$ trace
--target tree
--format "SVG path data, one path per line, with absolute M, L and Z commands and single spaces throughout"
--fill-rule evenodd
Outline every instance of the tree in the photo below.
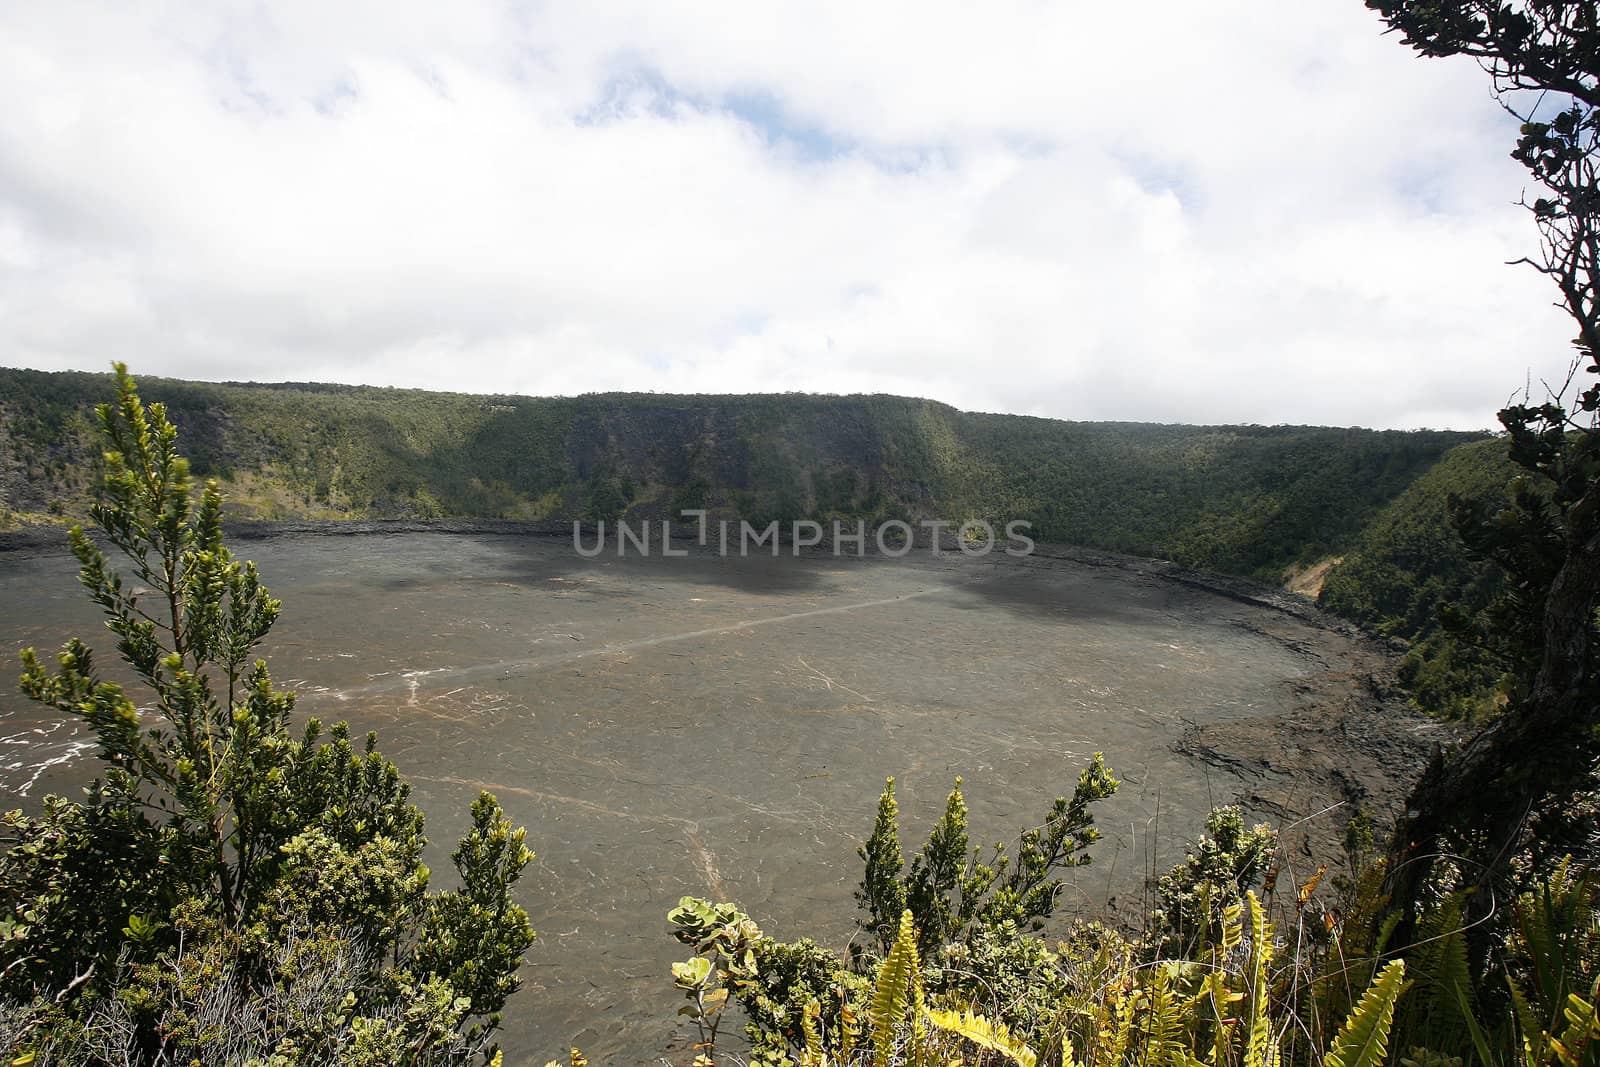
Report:
M 1490 76 L 1496 98 L 1522 124 L 1513 154 L 1541 189 L 1531 202 L 1523 198 L 1541 236 L 1539 257 L 1523 261 L 1553 280 L 1576 331 L 1572 372 L 1541 404 L 1528 397 L 1500 412 L 1514 463 L 1523 470 L 1509 506 L 1487 516 L 1463 515 L 1469 545 L 1505 570 L 1507 592 L 1489 614 L 1503 652 L 1518 666 L 1524 683 L 1504 715 L 1449 759 L 1436 761 L 1417 787 L 1395 835 L 1397 899 L 1412 905 L 1446 850 L 1469 850 L 1466 877 L 1481 888 L 1502 884 L 1533 820 L 1547 814 L 1555 823 L 1572 798 L 1589 788 L 1600 745 L 1600 681 L 1596 677 L 1596 607 L 1600 594 L 1600 380 L 1579 388 L 1579 374 L 1600 375 L 1600 30 L 1593 0 L 1366 0 L 1405 42 L 1425 56 L 1472 56 Z M 1493 908 L 1493 893 L 1478 893 L 1473 907 Z
M 429 893 L 422 816 L 396 766 L 381 756 L 372 735 L 358 752 L 342 722 L 326 734 L 316 719 L 292 734 L 293 694 L 275 689 L 265 663 L 251 657 L 281 612 L 252 564 L 236 561 L 223 541 L 221 492 L 210 481 L 196 499 L 188 464 L 177 452 L 177 431 L 159 402 L 145 407 L 123 365 L 117 364 L 118 401 L 97 409 L 106 447 L 102 498 L 90 511 L 100 535 L 130 566 L 126 577 L 83 527 L 70 531 L 82 583 L 104 611 L 119 654 L 152 701 L 142 710 L 121 685 L 102 679 L 89 645 L 72 639 L 49 669 L 31 648 L 23 653 L 22 689 L 32 698 L 88 723 L 104 771 L 81 802 L 50 796 L 38 817 L 9 812 L 2 823 L 10 846 L 0 859 L 0 994 L 16 1003 L 49 1005 L 29 1026 L 22 1047 L 79 1063 L 135 1054 L 135 1062 L 212 1061 L 215 1043 L 260 1040 L 262 1057 L 293 1049 L 293 1062 L 317 1062 L 362 1034 L 375 1063 L 402 1047 L 408 1062 L 462 1062 L 485 1047 L 533 934 L 509 890 L 533 855 L 488 793 L 473 806 L 473 826 L 453 856 L 463 889 Z M 307 974 L 318 969 L 335 999 L 318 1010 L 283 1009 Z M 129 1045 L 99 1050 L 72 1045 L 73 1034 L 123 1032 Z M 217 1014 L 217 982 L 228 987 L 226 1027 L 202 1025 Z

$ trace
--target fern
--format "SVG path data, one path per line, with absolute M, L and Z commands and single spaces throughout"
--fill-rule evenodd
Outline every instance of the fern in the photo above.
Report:
M 1521 985 L 1514 977 L 1508 976 L 1507 980 L 1514 1017 L 1520 1033 L 1523 1060 L 1529 1065 L 1542 1065 L 1548 1061 L 1552 1043 L 1555 1039 L 1547 1028 L 1554 1023 L 1536 1007 Z
M 1036 1067 L 1038 1057 L 1026 1044 L 1012 1035 L 1006 1025 L 975 1014 L 968 1010 L 959 1012 L 930 1009 L 926 1013 L 927 1020 L 940 1030 L 954 1034 L 983 1048 L 1003 1055 L 1020 1067 Z M 1070 1044 L 1065 1054 L 1070 1058 Z
M 897 1027 L 913 1006 L 920 1007 L 921 994 L 916 935 L 912 914 L 909 909 L 902 911 L 898 934 L 880 969 L 870 1000 L 870 1015 L 876 1067 L 890 1067 Z
M 801 1067 L 823 1067 L 825 1062 L 821 1032 L 821 1014 L 820 1003 L 813 997 L 805 1003 L 802 1013 L 801 1020 L 804 1048 L 801 1058 Z
M 1246 898 L 1250 915 L 1251 943 L 1248 976 L 1250 1011 L 1245 1067 L 1275 1067 L 1276 1053 L 1271 1031 L 1269 965 L 1273 957 L 1274 926 L 1266 917 L 1265 910 L 1253 892 L 1247 892 Z
M 1108 1032 L 1102 1028 L 1102 1035 L 1109 1038 L 1106 1057 L 1102 1062 L 1110 1064 L 1121 1064 L 1132 1043 L 1134 1034 L 1133 1027 L 1137 1004 L 1136 998 L 1130 995 L 1119 999 L 1115 1005 L 1114 1028 Z
M 1172 989 L 1174 969 L 1168 965 L 1156 968 L 1154 979 L 1146 992 L 1148 1008 L 1146 1051 L 1145 1062 L 1152 1067 L 1181 1067 L 1184 1061 L 1183 1037 L 1190 1013 L 1181 1006 Z
M 1237 903 L 1229 903 L 1223 911 L 1221 938 L 1217 948 L 1219 956 L 1226 957 L 1238 949 L 1243 944 L 1242 907 Z
M 1388 1040 L 1396 1003 L 1404 988 L 1405 962 L 1396 960 L 1388 964 L 1352 1010 L 1325 1057 L 1324 1067 L 1380 1067 L 1386 1057 Z
M 840 1052 L 841 1062 L 850 1063 L 860 1034 L 856 1012 L 846 991 L 841 987 L 839 991 L 840 1003 L 839 1018 Z
M 1591 969 L 1596 961 L 1600 922 L 1595 907 L 1596 884 L 1590 874 L 1573 871 L 1569 857 L 1564 859 L 1536 891 L 1523 895 L 1518 902 L 1518 932 L 1533 970 L 1534 984 L 1532 992 L 1537 996 L 1541 1012 L 1553 1027 L 1569 1005 L 1568 995 L 1589 985 L 1583 973 Z
M 1468 960 L 1465 931 L 1461 928 L 1459 904 L 1457 905 L 1455 926 L 1439 944 L 1438 968 L 1432 976 L 1435 1002 L 1441 1010 L 1446 1003 L 1459 1003 L 1465 1014 L 1475 1018 L 1476 1012 Z
M 1570 994 L 1563 1013 L 1567 1024 L 1559 1038 L 1549 1038 L 1549 1046 L 1564 1067 L 1587 1067 L 1594 1062 L 1595 1042 L 1600 1036 L 1600 1012 L 1593 1001 L 1587 1000 L 1577 994 Z
M 1232 1016 L 1234 1006 L 1244 1000 L 1245 995 L 1230 988 L 1226 971 L 1219 965 L 1203 977 L 1200 992 L 1196 998 L 1196 1004 L 1210 1002 L 1210 1017 L 1208 1021 L 1212 1028 L 1212 1044 L 1209 1063 L 1215 1067 L 1222 1067 L 1230 1062 L 1232 1057 L 1233 1038 L 1237 1029 Z
M 1440 1053 L 1464 1053 L 1463 1043 L 1474 1034 L 1472 1024 L 1476 1017 L 1475 998 L 1467 956 L 1466 936 L 1462 926 L 1465 893 L 1450 894 L 1419 921 L 1414 945 L 1407 951 L 1408 971 L 1416 991 L 1405 1000 L 1397 1026 L 1412 1042 Z

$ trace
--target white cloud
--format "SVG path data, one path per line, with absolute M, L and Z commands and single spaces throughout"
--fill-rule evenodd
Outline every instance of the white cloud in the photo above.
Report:
M 1080 418 L 1483 427 L 1527 370 L 1546 377 L 1565 364 L 1567 327 L 1538 277 L 1503 265 L 1533 248 L 1532 225 L 1513 204 L 1524 176 L 1506 156 L 1513 135 L 1475 66 L 1413 57 L 1355 0 L 1312 0 L 1292 5 L 1162 3 L 1128 15 L 1086 3 L 615 3 L 370 5 L 0 5 L 0 365 L 96 368 L 123 357 L 137 372 L 211 378 L 317 379 L 507 392 L 866 390 L 930 396 L 965 407 Z

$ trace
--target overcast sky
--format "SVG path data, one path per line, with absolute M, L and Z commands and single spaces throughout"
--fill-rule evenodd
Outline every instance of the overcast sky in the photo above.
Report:
M 1570 330 L 1542 278 L 1504 262 L 1534 251 L 1534 230 L 1515 201 L 1526 179 L 1508 155 L 1515 133 L 1472 63 L 1418 59 L 1357 0 L 913 3 L 609 0 L 563 3 L 81 4 L 0 0 L 0 365 L 101 370 L 118 357 L 139 373 L 213 379 L 314 380 L 544 395 L 606 390 L 887 392 L 931 397 L 963 408 L 1085 419 L 1484 428 L 1516 387 L 1566 366 Z

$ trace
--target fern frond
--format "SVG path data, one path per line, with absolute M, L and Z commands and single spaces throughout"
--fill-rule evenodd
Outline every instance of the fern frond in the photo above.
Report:
M 840 1062 L 847 1064 L 851 1062 L 860 1032 L 855 1009 L 850 1002 L 848 992 L 841 986 L 838 991 L 840 1001 L 839 1024 L 840 1046 Z
M 1120 1067 L 1127 1058 L 1133 1043 L 1140 1002 L 1140 990 L 1127 977 L 1104 992 L 1104 996 L 1092 999 L 1084 1013 L 1092 1021 L 1088 1034 L 1089 1043 L 1083 1051 L 1082 1062 L 1087 1067 Z
M 1386 1057 L 1388 1040 L 1396 1002 L 1404 989 L 1405 961 L 1396 959 L 1387 965 L 1353 1008 L 1329 1049 L 1323 1067 L 1380 1067 Z
M 1020 1067 L 1036 1067 L 1038 1057 L 1025 1043 L 1013 1036 L 1004 1022 L 996 1022 L 967 1010 L 961 1012 L 927 1009 L 925 1013 L 927 1020 L 939 1029 L 956 1035 L 982 1048 L 1005 1056 Z M 1067 1048 L 1070 1055 L 1070 1044 Z
M 1196 1001 L 1178 995 L 1173 986 L 1178 970 L 1170 965 L 1156 968 L 1153 980 L 1145 991 L 1148 1014 L 1145 1030 L 1146 1038 L 1145 1053 L 1142 1062 L 1150 1067 L 1193 1067 L 1198 1063 L 1188 1049 L 1185 1039 L 1190 1025 L 1194 1020 Z
M 1248 986 L 1246 991 L 1250 1001 L 1250 1022 L 1244 1067 L 1269 1067 L 1269 1055 L 1272 1043 L 1270 1010 L 1270 983 L 1268 970 L 1273 954 L 1273 939 L 1275 932 L 1273 925 L 1266 917 L 1265 910 L 1252 890 L 1247 895 L 1252 942 L 1248 971 Z
M 1459 1048 L 1463 1036 L 1471 1037 L 1476 1016 L 1476 994 L 1468 963 L 1467 943 L 1463 923 L 1466 894 L 1459 891 L 1446 897 L 1420 917 L 1414 946 L 1407 952 L 1408 974 L 1416 992 L 1405 1001 L 1397 1026 L 1419 1045 L 1436 1048 Z
M 1376 935 L 1372 940 L 1372 954 L 1378 954 L 1386 951 L 1389 943 L 1402 918 L 1402 913 L 1398 910 L 1385 914 L 1378 926 Z
M 1243 942 L 1242 913 L 1241 905 L 1236 902 L 1227 905 L 1223 912 L 1221 942 L 1219 946 L 1222 955 L 1228 955 L 1237 950 Z
M 1551 1038 L 1550 1045 L 1566 1067 L 1579 1067 L 1585 1060 L 1585 1055 L 1596 1038 L 1600 1038 L 1600 1012 L 1595 1004 L 1574 993 L 1569 995 L 1563 1012 L 1567 1024 L 1559 1039 Z
M 876 1067 L 889 1067 L 897 1025 L 905 1018 L 914 998 L 914 991 L 920 995 L 919 963 L 913 917 L 910 909 L 902 911 L 898 934 L 880 969 L 872 994 L 869 1008 Z
M 1515 976 L 1507 975 L 1506 980 L 1514 1018 L 1523 1033 L 1537 1033 L 1542 1029 L 1541 1022 L 1530 1000 Z
M 1201 980 L 1199 992 L 1195 999 L 1195 1014 L 1199 1016 L 1202 1005 L 1206 1005 L 1204 1021 L 1209 1024 L 1212 1034 L 1212 1044 L 1209 1062 L 1212 1067 L 1225 1067 L 1232 1062 L 1232 1051 L 1237 1028 L 1233 1021 L 1234 1006 L 1243 1000 L 1245 995 L 1230 988 L 1228 973 L 1219 967 L 1206 973 Z
M 1440 945 L 1439 966 L 1433 978 L 1439 993 L 1447 996 L 1471 1006 L 1473 989 L 1469 968 L 1465 933 L 1458 922 L 1456 927 Z
M 801 1015 L 801 1028 L 804 1047 L 801 1056 L 801 1067 L 822 1067 L 825 1063 L 821 1030 L 821 1009 L 820 1004 L 814 997 L 807 1000 L 803 1007 Z

